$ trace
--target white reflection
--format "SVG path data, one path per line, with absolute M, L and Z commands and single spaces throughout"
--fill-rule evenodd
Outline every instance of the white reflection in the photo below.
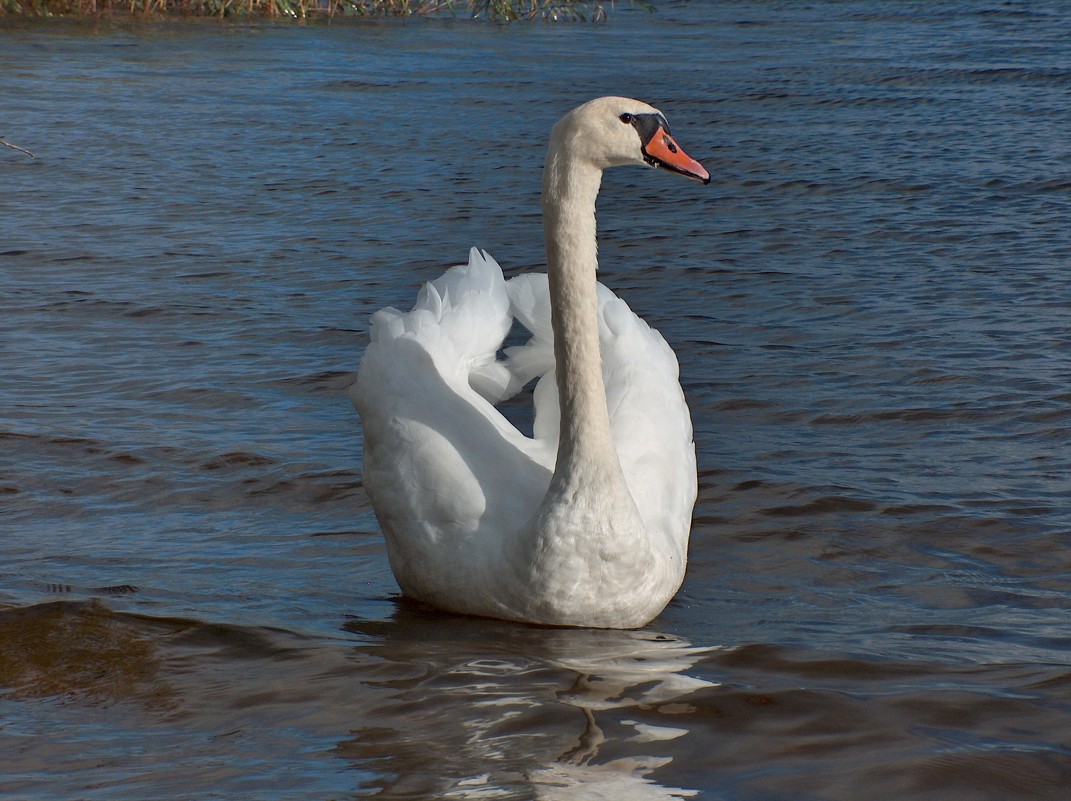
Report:
M 696 795 L 698 791 L 660 786 L 648 774 L 672 761 L 671 756 L 627 756 L 600 763 L 595 760 L 608 739 L 596 721 L 596 712 L 669 703 L 714 683 L 683 674 L 714 647 L 695 647 L 683 639 L 645 632 L 595 631 L 559 632 L 562 642 L 552 643 L 548 657 L 554 664 L 578 673 L 573 687 L 559 695 L 560 701 L 581 710 L 587 725 L 575 748 L 561 755 L 557 761 L 528 773 L 537 798 L 547 801 L 567 801 L 602 798 L 629 801 L 688 798 Z M 625 719 L 618 722 L 634 729 L 631 742 L 650 743 L 679 739 L 688 733 L 686 729 L 648 724 Z
M 622 758 L 598 765 L 559 763 L 534 771 L 530 776 L 537 799 L 548 801 L 591 801 L 595 799 L 613 799 L 617 801 L 662 801 L 687 798 L 697 795 L 697 791 L 662 786 L 648 778 L 648 774 L 671 761 L 669 757 L 659 758 L 648 757 L 644 758 Z
M 504 799 L 648 801 L 691 798 L 697 790 L 660 785 L 651 775 L 672 762 L 675 745 L 689 734 L 675 715 L 692 711 L 686 696 L 714 684 L 685 672 L 717 647 L 697 647 L 679 638 L 650 632 L 545 629 L 401 611 L 391 623 L 372 632 L 356 623 L 350 630 L 376 635 L 374 644 L 357 648 L 368 667 L 373 656 L 376 676 L 368 682 L 393 689 L 385 702 L 367 710 L 353 740 L 339 746 L 344 753 L 385 777 L 374 787 L 378 798 L 427 796 L 455 799 Z

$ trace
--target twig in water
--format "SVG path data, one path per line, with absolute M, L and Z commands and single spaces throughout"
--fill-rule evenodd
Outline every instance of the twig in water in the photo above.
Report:
M 32 158 L 36 159 L 35 154 L 28 150 L 24 148 L 6 141 L 7 140 L 0 139 L 0 144 L 9 148 L 19 151 L 28 155 Z

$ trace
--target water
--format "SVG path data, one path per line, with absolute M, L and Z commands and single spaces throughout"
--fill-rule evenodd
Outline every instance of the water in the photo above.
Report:
M 10 799 L 705 798 L 727 801 L 822 799 L 1065 799 L 1071 780 L 1071 351 L 1071 139 L 1067 136 L 1071 18 L 1061 3 L 859 3 L 661 3 L 654 17 L 619 7 L 604 27 L 439 22 L 285 26 L 19 24 L 0 29 L 0 136 L 37 154 L 0 149 L 0 795 Z M 418 285 L 480 244 L 514 273 L 540 266 L 538 187 L 547 131 L 567 108 L 610 92 L 649 99 L 667 113 L 680 144 L 711 167 L 711 187 L 633 168 L 608 173 L 599 205 L 603 278 L 673 343 L 694 417 L 701 475 L 688 578 L 677 600 L 642 633 L 558 631 L 442 616 L 400 602 L 359 476 L 361 433 L 346 398 L 374 309 L 411 303 Z

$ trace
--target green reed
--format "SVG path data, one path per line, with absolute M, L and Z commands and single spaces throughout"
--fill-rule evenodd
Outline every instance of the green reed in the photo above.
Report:
M 28 17 L 81 16 L 91 17 L 120 15 L 145 18 L 184 16 L 255 17 L 305 19 L 312 17 L 333 17 L 337 15 L 366 16 L 423 16 L 448 15 L 504 21 L 541 19 L 551 21 L 604 21 L 615 0 L 590 0 L 583 2 L 568 0 L 0 0 L 0 15 Z M 653 10 L 649 3 L 632 0 L 632 4 Z

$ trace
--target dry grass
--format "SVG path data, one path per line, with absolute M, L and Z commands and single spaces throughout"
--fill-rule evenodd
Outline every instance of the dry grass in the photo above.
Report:
M 505 21 L 541 19 L 551 21 L 604 21 L 615 0 L 589 0 L 585 3 L 566 0 L 0 0 L 0 16 L 37 17 L 73 17 L 126 16 L 148 18 L 192 16 L 289 18 L 332 17 L 338 15 L 361 16 L 421 16 L 449 15 Z M 648 3 L 632 0 L 636 4 L 652 10 Z

